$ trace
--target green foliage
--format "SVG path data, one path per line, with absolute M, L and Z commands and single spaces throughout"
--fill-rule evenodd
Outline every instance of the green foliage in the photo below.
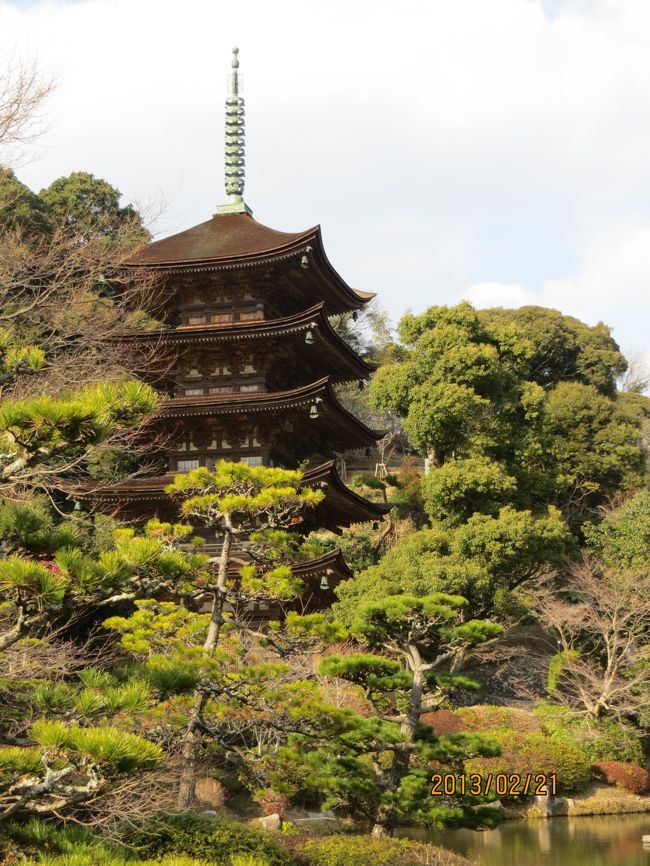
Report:
M 641 490 L 625 500 L 619 508 L 608 512 L 600 523 L 591 524 L 584 527 L 587 543 L 591 551 L 611 567 L 628 568 L 644 568 L 650 563 L 650 490 Z
M 15 556 L 10 556 L 0 560 L 0 592 L 6 596 L 21 603 L 43 604 L 55 606 L 62 603 L 69 582 L 62 575 L 54 573 L 47 568 L 32 561 Z
M 119 236 L 124 238 L 124 228 L 129 225 L 132 229 L 132 238 L 131 243 L 135 244 L 150 237 L 149 233 L 143 228 L 140 216 L 131 205 L 120 207 L 121 194 L 115 187 L 87 172 L 74 172 L 67 177 L 61 177 L 40 192 L 40 198 L 45 204 L 52 219 L 63 226 L 74 238 L 86 241 L 95 238 L 114 239 Z
M 615 381 L 627 365 L 606 326 L 589 327 L 558 312 L 535 307 L 475 312 L 466 301 L 454 307 L 432 307 L 420 316 L 406 315 L 400 325 L 400 336 L 406 348 L 405 358 L 380 368 L 371 384 L 371 399 L 376 407 L 398 414 L 413 445 L 430 459 L 430 470 L 423 487 L 426 509 L 431 518 L 457 525 L 477 511 L 493 516 L 504 503 L 535 512 L 553 503 L 564 511 L 574 529 L 611 493 L 637 485 L 643 474 L 642 425 L 649 403 L 616 394 Z
M 228 514 L 238 521 L 250 521 L 259 515 L 265 515 L 271 529 L 277 528 L 288 511 L 311 507 L 319 503 L 323 497 L 322 492 L 300 488 L 302 474 L 298 471 L 264 467 L 251 467 L 243 463 L 230 463 L 220 460 L 211 471 L 204 467 L 177 476 L 172 484 L 167 487 L 167 493 L 182 498 L 182 510 L 185 515 L 201 519 L 209 526 L 219 526 Z
M 550 696 L 558 689 L 559 680 L 568 663 L 580 657 L 579 650 L 566 650 L 555 654 L 549 662 L 547 678 L 547 690 Z
M 495 517 L 475 513 L 462 527 L 450 528 L 436 524 L 432 528 L 404 536 L 383 558 L 378 564 L 367 569 L 354 579 L 342 582 L 336 589 L 340 600 L 335 609 L 345 623 L 349 623 L 362 602 L 404 592 L 423 596 L 436 591 L 458 594 L 467 599 L 470 611 L 484 615 L 492 610 L 500 596 L 505 607 L 511 606 L 507 592 L 552 565 L 562 565 L 571 538 L 557 509 L 550 508 L 544 517 L 506 507 Z
M 136 735 L 110 727 L 93 728 L 41 720 L 32 725 L 32 735 L 37 744 L 56 753 L 76 755 L 105 767 L 107 772 L 120 773 L 128 773 L 150 768 L 159 763 L 162 757 L 162 750 L 158 745 L 151 743 Z
M 0 505 L 0 537 L 4 549 L 17 552 L 21 551 L 37 554 L 52 554 L 60 548 L 65 547 L 71 548 L 82 544 L 81 533 L 77 525 L 70 522 L 56 523 L 44 500 L 38 498 L 27 502 L 5 502 Z
M 47 204 L 24 184 L 17 179 L 12 169 L 0 165 L 0 234 L 11 232 L 17 232 L 37 239 L 50 233 L 52 229 L 51 213 Z
M 11 331 L 5 328 L 0 328 L 0 389 L 12 384 L 20 374 L 34 374 L 42 370 L 45 365 L 46 360 L 44 352 L 40 348 L 30 345 L 25 345 L 19 342 Z
M 428 473 L 422 481 L 424 507 L 432 522 L 439 521 L 453 526 L 458 525 L 470 518 L 475 512 L 496 515 L 500 507 L 506 504 L 516 490 L 516 480 L 506 472 L 502 466 L 484 456 L 477 456 L 461 459 L 449 460 L 436 471 Z
M 319 671 L 322 675 L 342 678 L 350 682 L 364 685 L 369 692 L 408 688 L 412 681 L 412 677 L 402 666 L 398 661 L 378 656 L 356 653 L 351 653 L 342 656 L 332 655 L 325 657 L 319 665 Z
M 639 732 L 628 723 L 623 723 L 617 719 L 605 717 L 594 720 L 575 716 L 567 712 L 564 706 L 542 703 L 535 710 L 535 716 L 539 720 L 543 733 L 555 740 L 562 741 L 580 748 L 592 763 L 607 760 L 630 762 L 641 766 L 644 762 L 644 754 Z
M 158 857 L 165 854 L 188 855 L 206 860 L 213 866 L 232 866 L 232 855 L 249 855 L 262 858 L 270 866 L 292 866 L 292 859 L 283 846 L 267 831 L 252 828 L 237 822 L 220 819 L 207 819 L 192 813 L 155 817 L 140 831 L 127 838 L 127 842 L 145 856 Z
M 7 400 L 0 405 L 0 440 L 3 452 L 0 458 L 0 476 L 6 484 L 18 482 L 27 487 L 36 483 L 41 486 L 56 484 L 52 474 L 58 469 L 63 472 L 73 462 L 82 467 L 90 452 L 118 430 L 134 426 L 141 422 L 142 418 L 156 407 L 158 399 L 151 387 L 139 382 L 125 382 L 117 385 L 105 384 L 92 387 L 73 395 L 57 399 L 47 396 Z M 39 474 L 41 468 L 48 471 Z

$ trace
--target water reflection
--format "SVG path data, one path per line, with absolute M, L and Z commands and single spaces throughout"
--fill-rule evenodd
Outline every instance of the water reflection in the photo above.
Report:
M 399 834 L 432 842 L 457 851 L 482 866 L 650 866 L 650 848 L 644 849 L 641 839 L 643 835 L 650 835 L 650 814 L 554 818 L 549 820 L 509 821 L 496 830 L 477 832 L 466 830 L 444 831 L 405 830 Z

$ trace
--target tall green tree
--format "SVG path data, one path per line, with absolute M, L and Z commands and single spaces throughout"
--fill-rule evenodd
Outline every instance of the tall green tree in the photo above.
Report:
M 381 368 L 373 379 L 370 396 L 376 406 L 398 414 L 413 445 L 429 459 L 430 472 L 424 485 L 425 504 L 432 519 L 458 525 L 475 511 L 495 515 L 504 504 L 535 510 L 554 504 L 576 530 L 606 498 L 619 490 L 637 486 L 644 476 L 643 425 L 649 413 L 650 401 L 636 395 L 616 394 L 616 381 L 627 365 L 605 325 L 590 327 L 554 311 L 529 306 L 515 311 L 494 310 L 476 311 L 466 302 L 453 307 L 433 307 L 419 316 L 405 315 L 398 329 L 407 357 Z
M 308 789 L 318 786 L 331 802 L 364 803 L 376 835 L 392 832 L 398 818 L 425 823 L 466 822 L 482 823 L 486 816 L 470 812 L 470 799 L 446 797 L 443 802 L 430 794 L 431 761 L 441 762 L 450 773 L 462 773 L 463 760 L 477 754 L 495 754 L 498 750 L 495 744 L 475 736 L 434 737 L 429 727 L 420 724 L 421 715 L 441 706 L 455 691 L 476 688 L 478 684 L 455 672 L 457 660 L 473 647 L 500 637 L 502 630 L 497 624 L 474 620 L 463 622 L 461 612 L 466 603 L 462 597 L 436 593 L 421 597 L 397 595 L 358 607 L 350 632 L 369 652 L 327 655 L 319 666 L 320 673 L 341 679 L 362 688 L 376 715 L 356 724 L 351 720 L 338 734 L 334 728 L 342 719 L 330 719 L 331 737 L 319 742 L 308 736 L 296 735 L 289 749 L 283 749 L 277 760 L 278 773 L 285 773 L 285 780 L 302 776 L 301 784 Z
M 234 557 L 234 544 L 237 538 L 244 539 L 254 533 L 253 541 L 270 540 L 273 551 L 292 550 L 285 537 L 282 542 L 283 528 L 304 510 L 317 504 L 324 497 L 321 492 L 301 487 L 301 473 L 297 471 L 263 467 L 250 467 L 243 463 L 229 463 L 220 460 L 213 470 L 201 468 L 177 477 L 166 491 L 181 500 L 182 513 L 218 535 L 220 550 L 216 572 L 202 588 L 202 593 L 210 602 L 210 617 L 202 654 L 209 660 L 218 650 L 223 627 L 232 625 L 231 617 L 224 614 L 227 606 L 237 609 L 254 597 L 290 600 L 298 595 L 303 585 L 293 577 L 290 564 L 271 560 L 270 568 L 256 560 L 239 568 L 239 575 L 234 585 L 229 576 Z M 183 772 L 179 794 L 179 807 L 186 808 L 192 804 L 206 705 L 215 687 L 197 684 L 182 748 Z
M 96 177 L 91 173 L 79 171 L 53 181 L 50 185 L 40 191 L 39 196 L 48 208 L 53 220 L 64 226 L 67 231 L 79 241 L 88 241 L 94 238 L 100 238 L 124 241 L 124 229 L 130 227 L 134 242 L 150 239 L 150 235 L 143 226 L 140 214 L 130 205 L 121 206 L 121 193 L 107 181 Z
M 436 592 L 447 592 L 465 597 L 471 615 L 482 617 L 497 613 L 506 617 L 520 606 L 513 601 L 513 590 L 540 577 L 550 568 L 560 568 L 572 547 L 571 536 L 559 512 L 551 507 L 544 516 L 506 506 L 495 516 L 476 513 L 463 524 L 452 528 L 438 523 L 429 528 L 404 536 L 379 562 L 337 587 L 337 594 L 340 600 L 334 608 L 345 624 L 353 622 L 359 604 L 391 595 L 409 594 L 421 597 Z

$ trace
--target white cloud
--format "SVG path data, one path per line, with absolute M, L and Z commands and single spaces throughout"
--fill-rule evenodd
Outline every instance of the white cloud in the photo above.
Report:
M 88 0 L 77 3 L 44 2 L 25 7 L 0 0 L 0 49 L 34 55 L 61 80 L 50 110 L 56 121 L 43 158 L 24 167 L 20 176 L 36 189 L 73 170 L 86 169 L 110 180 L 129 197 L 146 200 L 162 193 L 170 204 L 161 230 L 166 234 L 206 219 L 222 198 L 222 104 L 231 45 L 239 43 L 247 106 L 247 198 L 259 220 L 280 228 L 300 229 L 321 221 L 329 258 L 351 285 L 375 291 L 394 315 L 468 294 L 478 303 L 551 303 L 590 319 L 614 321 L 620 342 L 635 346 L 641 339 L 639 322 L 650 315 L 650 301 L 644 289 L 650 220 L 650 3 L 645 0 L 461 0 L 433 3 L 416 0 L 331 0 L 326 5 L 287 0 L 216 3 L 211 0 Z
M 513 308 L 535 303 L 534 295 L 530 290 L 518 284 L 508 284 L 496 282 L 483 282 L 471 286 L 462 293 L 462 298 L 469 301 L 478 308 L 497 307 L 506 307 Z

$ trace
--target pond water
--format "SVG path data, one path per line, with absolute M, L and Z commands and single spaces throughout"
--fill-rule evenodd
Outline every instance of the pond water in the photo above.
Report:
M 498 829 L 485 831 L 457 830 L 428 831 L 416 829 L 405 830 L 398 834 L 425 841 L 429 841 L 455 851 L 482 866 L 650 866 L 650 848 L 643 849 L 642 835 L 650 835 L 650 813 L 631 815 L 613 815 L 578 817 L 558 817 L 546 820 L 515 820 L 504 822 Z

